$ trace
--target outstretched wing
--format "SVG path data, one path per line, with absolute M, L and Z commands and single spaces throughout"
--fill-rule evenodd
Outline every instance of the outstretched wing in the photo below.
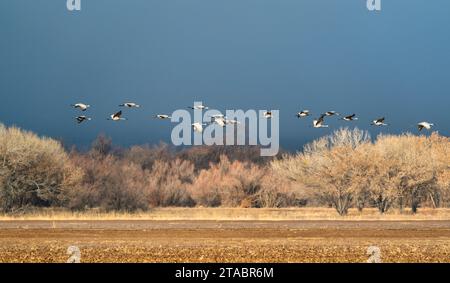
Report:
M 324 118 L 326 115 L 327 114 L 322 114 L 319 118 L 318 117 L 317 124 L 323 123 L 324 122 Z
M 85 121 L 86 119 L 86 117 L 84 116 L 80 116 L 75 119 L 78 121 L 78 125 L 79 124 Z
M 120 111 L 116 113 L 113 115 L 113 118 L 120 118 L 122 114 L 122 111 Z

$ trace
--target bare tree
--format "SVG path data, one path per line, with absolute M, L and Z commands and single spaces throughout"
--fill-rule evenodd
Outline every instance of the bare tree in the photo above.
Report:
M 209 169 L 205 169 L 200 172 L 194 183 L 190 188 L 191 194 L 198 204 L 206 206 L 219 206 L 219 205 L 231 207 L 241 206 L 242 207 L 251 207 L 255 206 L 255 201 L 256 195 L 261 188 L 262 182 L 262 178 L 265 174 L 265 170 L 251 163 L 237 161 L 231 162 L 227 157 L 222 155 L 218 164 L 211 164 Z
M 345 128 L 334 132 L 332 135 L 319 139 L 305 146 L 303 152 L 293 156 L 287 156 L 281 160 L 276 160 L 272 162 L 272 168 L 281 175 L 295 182 L 299 182 L 309 187 L 318 196 L 331 203 L 340 215 L 346 215 L 354 197 L 361 189 L 367 187 L 365 176 L 365 169 L 367 166 L 367 159 L 365 156 L 365 149 L 369 146 L 370 140 L 368 133 L 358 129 L 350 130 Z
M 106 156 L 112 151 L 113 147 L 112 143 L 112 139 L 104 134 L 100 134 L 93 142 L 91 146 L 91 153 L 99 157 Z
M 7 128 L 0 124 L 0 158 L 1 162 L 0 173 L 0 209 L 7 212 L 17 211 L 28 206 L 38 206 L 45 207 L 62 205 L 65 201 L 64 192 L 78 185 L 82 172 L 72 164 L 60 143 L 54 140 L 47 138 L 41 138 L 32 133 L 13 127 Z
M 164 161 L 158 160 L 153 164 L 152 169 L 148 172 L 147 177 L 149 183 L 147 187 L 149 201 L 152 206 L 194 206 L 195 202 L 192 198 L 188 188 L 192 183 L 194 179 L 194 167 L 192 163 L 188 161 L 184 161 L 176 158 L 174 161 Z

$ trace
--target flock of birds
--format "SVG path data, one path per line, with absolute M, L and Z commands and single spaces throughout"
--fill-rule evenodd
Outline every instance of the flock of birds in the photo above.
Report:
M 196 132 L 203 132 L 203 126 L 213 123 L 215 123 L 223 127 L 229 124 L 239 124 L 239 121 L 233 119 L 229 119 L 225 116 L 221 114 L 216 115 L 210 115 L 211 121 L 207 123 L 201 123 L 197 122 L 192 124 L 192 129 Z M 327 111 L 319 116 L 318 118 L 313 120 L 312 126 L 315 128 L 326 128 L 330 126 L 325 124 L 325 117 L 340 116 L 339 112 L 333 111 Z M 119 111 L 107 117 L 107 120 L 116 121 L 128 120 L 126 118 L 122 117 L 123 111 Z M 419 131 L 422 131 L 423 129 L 430 130 L 435 124 L 428 122 L 420 122 L 416 125 Z M 385 123 L 385 116 L 372 121 L 371 125 L 381 127 L 389 125 Z M 91 106 L 89 104 L 81 103 L 77 103 L 71 105 L 71 106 L 84 112 Z M 311 112 L 308 110 L 302 110 L 296 114 L 296 117 L 300 119 L 311 116 Z M 132 102 L 126 102 L 119 105 L 119 107 L 132 108 L 140 108 L 139 104 Z M 344 116 L 340 119 L 349 122 L 358 120 L 355 113 L 350 115 Z M 91 118 L 84 115 L 76 116 L 77 123 L 81 123 L 92 120 Z M 207 110 L 209 107 L 202 105 L 195 105 L 187 107 L 194 110 Z M 158 114 L 153 117 L 162 120 L 167 119 L 171 119 L 171 116 L 166 114 Z M 270 111 L 265 111 L 262 116 L 266 119 L 271 119 L 274 114 Z
M 329 126 L 324 124 L 325 120 L 325 117 L 334 116 L 340 116 L 340 114 L 335 111 L 328 111 L 322 114 L 321 114 L 319 118 L 313 120 L 313 127 L 316 128 L 326 128 Z M 420 132 L 424 129 L 430 130 L 434 125 L 433 123 L 425 122 L 426 121 L 417 123 L 417 127 Z M 387 126 L 389 125 L 385 123 L 385 117 L 381 117 L 376 119 L 372 121 L 370 125 L 375 126 L 381 127 L 383 126 Z M 311 115 L 309 110 L 302 110 L 296 114 L 297 118 L 303 118 Z M 357 119 L 356 114 L 353 114 L 342 117 L 341 120 L 348 121 L 352 121 L 359 120 Z
M 197 132 L 203 132 L 203 126 L 213 123 L 215 123 L 223 127 L 229 124 L 239 124 L 239 121 L 233 119 L 229 119 L 225 116 L 220 114 L 211 116 L 211 122 L 207 123 L 199 123 L 197 122 L 192 124 L 192 129 Z M 122 111 L 119 111 L 110 115 L 106 120 L 117 121 L 127 120 L 127 118 L 122 117 L 123 113 Z M 90 104 L 80 103 L 72 104 L 71 105 L 73 108 L 81 110 L 83 112 L 90 108 Z M 139 104 L 132 102 L 126 102 L 119 105 L 119 107 L 132 108 L 139 108 L 140 106 Z M 85 115 L 81 115 L 76 117 L 76 119 L 79 124 L 93 119 Z M 188 106 L 188 108 L 195 110 L 207 110 L 209 107 L 202 105 L 195 105 L 193 106 Z M 171 116 L 166 114 L 158 114 L 153 116 L 159 120 L 171 119 Z

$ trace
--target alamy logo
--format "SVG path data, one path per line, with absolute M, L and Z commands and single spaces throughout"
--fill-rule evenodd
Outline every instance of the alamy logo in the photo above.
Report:
M 81 0 L 67 0 L 67 1 L 66 5 L 68 10 L 71 11 L 80 11 L 81 9 Z
M 243 110 L 226 110 L 225 114 L 221 113 L 220 111 L 203 106 L 201 102 L 195 102 L 193 108 L 193 118 L 190 111 L 182 109 L 174 111 L 171 116 L 171 121 L 178 124 L 173 129 L 171 135 L 171 141 L 175 146 L 186 145 L 261 145 L 261 156 L 273 156 L 277 154 L 279 150 L 279 110 L 248 110 L 244 112 Z
M 367 9 L 370 11 L 381 11 L 381 0 L 367 0 Z

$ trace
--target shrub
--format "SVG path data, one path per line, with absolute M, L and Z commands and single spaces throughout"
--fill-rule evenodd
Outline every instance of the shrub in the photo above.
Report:
M 100 159 L 89 156 L 81 156 L 73 154 L 72 158 L 84 171 L 84 176 L 82 180 L 81 187 L 68 193 L 69 205 L 70 209 L 77 209 L 100 208 L 106 211 L 127 211 L 144 210 L 148 208 L 148 204 L 146 190 L 147 179 L 144 171 L 137 165 L 121 161 L 115 157 L 110 155 Z
M 0 169 L 0 210 L 7 212 L 13 212 L 24 208 L 28 206 L 46 207 L 63 205 L 66 200 L 64 196 L 66 191 L 70 190 L 76 187 L 81 177 L 81 171 L 72 164 L 60 143 L 52 139 L 46 138 L 41 138 L 34 134 L 15 127 L 7 128 L 0 124 L 0 159 L 2 163 Z
M 203 169 L 199 174 L 194 183 L 189 189 L 196 203 L 205 206 L 221 206 L 232 207 L 243 206 L 241 207 L 255 206 L 255 197 L 261 188 L 262 181 L 265 171 L 258 166 L 250 163 L 237 161 L 231 162 L 227 157 L 222 155 L 218 164 L 211 164 L 209 169 Z
M 155 146 L 143 145 L 145 146 L 133 146 L 129 149 L 124 152 L 123 158 L 128 161 L 132 162 L 138 165 L 145 170 L 151 170 L 155 162 L 158 161 L 170 162 L 174 157 L 174 153 L 170 149 L 168 145 L 164 143 L 160 143 L 159 145 Z
M 226 156 L 231 162 L 236 161 L 240 161 L 246 163 L 253 163 L 259 165 L 264 165 L 271 161 L 273 157 L 264 157 L 260 156 L 260 146 L 247 146 L 231 145 L 227 146 L 219 145 L 214 145 L 212 146 L 194 146 L 181 151 L 176 154 L 177 158 L 178 158 L 192 162 L 196 171 L 199 171 L 203 169 L 208 169 L 213 164 L 218 164 L 221 160 L 221 156 Z
M 193 182 L 194 176 L 194 166 L 190 162 L 177 159 L 173 161 L 163 161 L 157 160 L 153 165 L 151 170 L 147 176 L 149 181 L 148 190 L 150 204 L 154 206 L 194 206 L 195 204 L 187 188 Z

